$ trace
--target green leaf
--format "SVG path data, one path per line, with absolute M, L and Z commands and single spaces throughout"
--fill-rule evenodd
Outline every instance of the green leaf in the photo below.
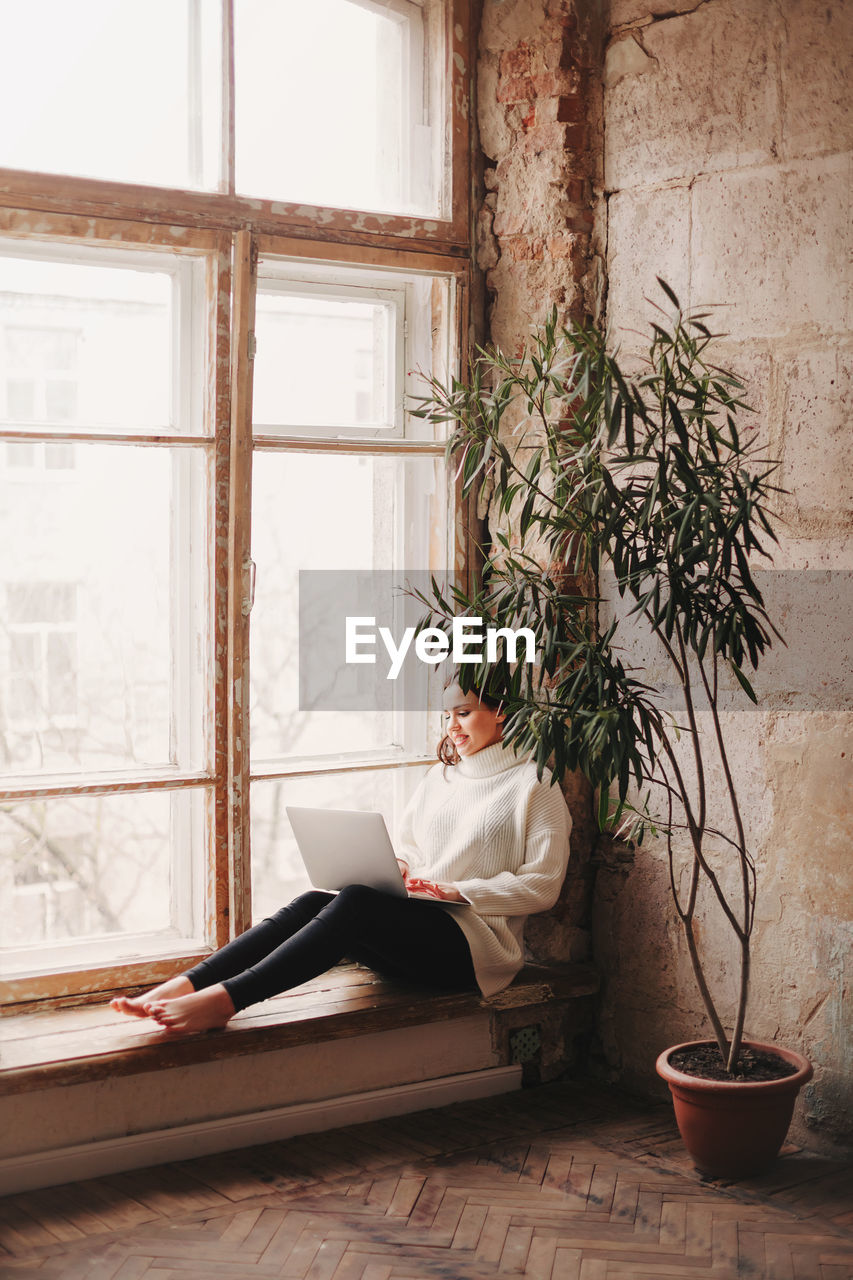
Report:
M 672 289 L 662 277 L 656 276 L 657 282 L 669 299 L 680 312 L 681 309 L 681 305 L 678 298 Z
M 732 669 L 742 688 L 753 703 L 757 703 L 757 698 L 751 684 L 735 661 L 730 663 Z

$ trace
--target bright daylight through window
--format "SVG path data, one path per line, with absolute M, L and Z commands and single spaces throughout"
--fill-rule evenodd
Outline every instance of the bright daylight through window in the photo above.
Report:
M 188 523 L 203 531 L 209 487 L 199 385 L 204 365 L 203 315 L 193 315 L 200 260 L 102 249 L 7 245 L 0 263 L 0 325 L 5 333 L 0 371 L 0 424 L 34 440 L 28 466 L 15 453 L 23 441 L 7 441 L 0 513 L 6 557 L 0 586 L 4 624 L 0 644 L 3 696 L 2 747 L 4 772 L 24 782 L 70 773 L 80 781 L 110 772 L 200 770 L 205 762 L 205 707 L 209 682 L 208 576 L 203 540 L 184 536 Z M 54 795 L 4 805 L 0 823 L 5 881 L 2 946 L 8 969 L 33 964 L 32 952 L 86 938 L 82 954 L 115 957 L 135 952 L 144 933 L 150 946 L 202 940 L 203 824 L 195 816 L 203 797 L 184 790 L 116 796 Z M 60 468 L 48 451 L 63 446 L 38 439 L 39 428 L 69 435 L 86 431 L 113 436 L 110 443 L 79 439 Z M 167 442 L 177 433 L 197 440 L 178 449 Z M 21 386 L 33 390 L 23 406 Z
M 440 55 L 442 5 L 405 0 L 235 0 L 231 28 L 220 0 L 51 0 L 1 0 L 0 13 L 4 38 L 0 51 L 0 110 L 5 123 L 0 139 L 0 166 L 213 192 L 234 190 L 243 195 L 304 204 L 438 215 L 444 204 L 442 104 L 444 63 Z M 232 150 L 228 103 L 233 97 L 234 127 Z
M 440 434 L 410 412 L 427 374 L 445 377 L 458 365 L 468 279 L 467 206 L 459 165 L 467 163 L 464 60 L 451 54 L 467 29 L 466 4 L 452 0 L 149 0 L 116 4 L 111 0 L 0 0 L 0 446 L 0 975 L 11 1002 L 114 990 L 169 975 L 234 936 L 305 883 L 284 804 L 380 809 L 392 825 L 430 758 L 439 725 L 436 710 L 397 698 L 358 713 L 307 700 L 300 685 L 299 574 L 333 569 L 399 575 L 460 564 L 464 542 Z

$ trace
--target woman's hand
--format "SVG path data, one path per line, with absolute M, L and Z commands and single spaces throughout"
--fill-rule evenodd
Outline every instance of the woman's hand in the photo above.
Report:
M 406 885 L 410 894 L 422 895 L 446 901 L 457 902 L 465 901 L 457 889 L 451 884 L 434 882 L 423 878 L 406 877 Z

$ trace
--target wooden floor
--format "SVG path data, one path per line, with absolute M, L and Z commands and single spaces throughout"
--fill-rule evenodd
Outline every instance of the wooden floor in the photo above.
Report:
M 407 1280 L 420 1277 L 471 1280 L 517 1275 L 543 1280 L 598 1280 L 712 1276 L 719 1280 L 849 1280 L 853 1275 L 853 1166 L 787 1149 L 770 1174 L 737 1186 L 702 1182 L 683 1155 L 668 1108 L 638 1103 L 595 1086 L 570 1082 L 254 1148 L 0 1199 L 0 1277 L 60 1277 L 67 1280 L 212 1280 L 216 1277 L 299 1277 L 305 1280 Z

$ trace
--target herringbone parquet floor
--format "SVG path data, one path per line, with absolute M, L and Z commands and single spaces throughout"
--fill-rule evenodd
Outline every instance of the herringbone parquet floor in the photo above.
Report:
M 770 1175 L 736 1186 L 702 1182 L 683 1155 L 667 1108 L 639 1104 L 594 1085 L 563 1084 L 157 1168 L 0 1199 L 0 1277 L 60 1277 L 64 1280 L 210 1280 L 216 1277 L 318 1280 L 486 1280 L 517 1275 L 540 1280 L 648 1280 L 666 1277 L 765 1280 L 849 1280 L 853 1275 L 853 1166 L 788 1150 Z

